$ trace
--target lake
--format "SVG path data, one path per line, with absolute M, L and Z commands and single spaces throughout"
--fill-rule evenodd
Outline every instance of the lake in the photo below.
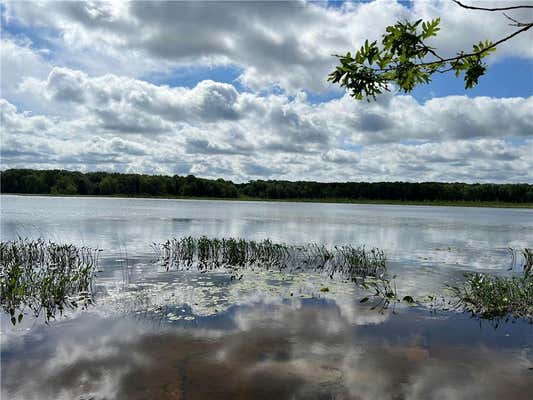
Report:
M 533 247 L 533 210 L 447 207 L 303 203 L 20 196 L 2 195 L 1 200 L 1 234 L 3 242 L 19 237 L 40 238 L 102 249 L 99 272 L 94 283 L 95 304 L 85 309 L 68 310 L 48 323 L 29 314 L 16 326 L 10 325 L 9 314 L 1 313 L 2 397 L 12 399 L 406 399 L 529 399 L 533 390 L 533 325 L 523 320 L 486 321 L 455 310 L 443 310 L 428 304 L 381 309 L 359 301 L 365 294 L 353 283 L 310 272 L 245 271 L 241 280 L 231 279 L 228 273 L 168 270 L 156 263 L 152 243 L 183 236 L 235 237 L 300 245 L 308 243 L 378 247 L 384 251 L 399 293 L 419 298 L 445 295 L 445 286 L 456 284 L 470 271 L 507 275 L 519 274 L 520 264 L 513 261 L 508 248 Z

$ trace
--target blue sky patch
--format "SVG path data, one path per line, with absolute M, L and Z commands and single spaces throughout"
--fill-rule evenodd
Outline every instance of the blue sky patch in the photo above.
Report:
M 420 103 L 434 97 L 443 97 L 453 95 L 466 95 L 471 98 L 479 96 L 485 96 L 502 98 L 505 97 L 529 97 L 533 92 L 533 61 L 519 58 L 506 58 L 490 64 L 489 64 L 487 73 L 479 79 L 479 84 L 472 89 L 465 90 L 463 77 L 457 78 L 452 72 L 440 75 L 438 74 L 433 75 L 433 80 L 430 84 L 419 86 L 411 93 Z

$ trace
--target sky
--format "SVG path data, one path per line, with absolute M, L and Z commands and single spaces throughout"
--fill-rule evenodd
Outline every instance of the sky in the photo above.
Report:
M 358 49 L 366 39 L 379 40 L 386 27 L 396 21 L 441 18 L 441 31 L 430 43 L 448 57 L 484 39 L 495 40 L 515 31 L 501 13 L 466 10 L 449 1 L 418 0 L 414 1 L 379 0 L 360 2 L 248 2 L 122 2 L 1 2 L 1 152 L 1 168 L 68 169 L 82 171 L 108 171 L 222 178 L 240 182 L 259 179 L 337 181 L 362 181 L 533 182 L 533 30 L 503 44 L 488 58 L 489 68 L 475 89 L 466 91 L 462 80 L 448 74 L 436 76 L 432 84 L 420 86 L 408 95 L 393 91 L 370 102 L 354 100 L 343 90 L 327 82 L 327 75 L 335 68 L 335 55 Z M 532 9 L 508 12 L 520 21 L 533 21 Z M 475 4 L 497 6 L 497 1 Z

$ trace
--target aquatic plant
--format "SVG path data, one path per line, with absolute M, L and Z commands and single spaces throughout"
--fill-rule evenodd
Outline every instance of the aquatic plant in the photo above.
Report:
M 523 269 L 524 275 L 530 276 L 532 274 L 533 264 L 533 249 L 532 249 L 527 248 L 523 249 L 522 254 L 524 258 L 524 262 Z
M 465 273 L 465 280 L 462 286 L 449 286 L 453 297 L 452 304 L 455 308 L 459 308 L 486 319 L 493 319 L 508 316 L 533 319 L 533 250 L 525 248 L 522 252 L 524 259 L 523 271 L 520 277 L 504 277 L 480 273 Z
M 321 244 L 312 243 L 299 246 L 275 243 L 269 240 L 257 241 L 234 238 L 210 238 L 203 236 L 198 238 L 186 237 L 170 239 L 163 243 L 153 243 L 158 261 L 167 268 L 188 269 L 196 269 L 203 272 L 222 269 L 231 272 L 231 279 L 241 279 L 243 275 L 238 272 L 246 268 L 252 269 L 261 268 L 268 270 L 277 269 L 282 272 L 312 271 L 326 274 L 332 279 L 336 277 L 350 280 L 369 292 L 369 296 L 362 299 L 363 304 L 371 298 L 375 299 L 373 308 L 382 311 L 401 302 L 411 304 L 415 302 L 411 296 L 398 297 L 396 286 L 395 276 L 391 278 L 387 275 L 385 254 L 382 250 L 375 248 L 367 249 L 363 246 L 355 247 L 347 245 L 330 248 Z M 321 287 L 320 293 L 329 293 L 329 288 Z
M 252 268 L 277 269 L 281 271 L 313 270 L 326 273 L 332 278 L 336 275 L 359 281 L 369 276 L 379 278 L 385 274 L 386 268 L 386 258 L 383 251 L 376 248 L 368 250 L 364 247 L 338 246 L 331 248 L 318 244 L 309 244 L 300 246 L 275 243 L 269 240 L 256 241 L 234 238 L 210 238 L 203 236 L 198 238 L 188 237 L 170 239 L 163 243 L 153 243 L 158 261 L 167 268 L 189 269 L 194 268 L 203 271 L 221 269 L 229 270 L 235 279 L 239 270 L 245 268 Z
M 98 250 L 85 247 L 77 247 L 71 244 L 59 244 L 41 239 L 31 240 L 19 238 L 13 241 L 1 241 L 0 246 L 0 305 L 5 312 L 10 314 L 11 322 L 15 324 L 23 319 L 24 312 L 27 308 L 37 316 L 44 310 L 46 320 L 53 318 L 57 312 L 61 314 L 66 307 L 74 308 L 80 306 L 85 307 L 92 302 L 92 282 L 98 261 Z
M 411 296 L 407 295 L 401 298 L 398 294 L 396 283 L 396 274 L 390 278 L 385 275 L 380 278 L 368 278 L 361 282 L 360 286 L 370 292 L 370 295 L 361 299 L 360 302 L 365 303 L 369 301 L 371 297 L 375 299 L 371 309 L 377 309 L 382 312 L 392 306 L 393 313 L 396 305 L 403 302 L 409 305 L 415 304 L 415 299 Z

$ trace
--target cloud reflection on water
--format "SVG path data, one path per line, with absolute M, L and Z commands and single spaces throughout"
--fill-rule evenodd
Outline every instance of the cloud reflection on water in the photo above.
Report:
M 414 296 L 431 293 L 467 270 L 496 268 L 501 272 L 508 268 L 506 246 L 522 247 L 533 241 L 531 210 L 500 210 L 350 205 L 149 200 L 139 199 L 50 198 L 2 196 L 2 232 L 4 241 L 19 234 L 104 248 L 105 252 L 96 286 L 102 290 L 96 307 L 89 312 L 76 311 L 46 327 L 26 317 L 14 331 L 2 314 L 2 396 L 11 399 L 232 399 L 247 398 L 258 399 L 443 399 L 527 399 L 533 390 L 533 328 L 521 322 L 503 324 L 496 330 L 460 314 L 433 314 L 415 309 L 402 310 L 399 316 L 378 313 L 359 303 L 360 294 L 320 277 L 303 279 L 303 299 L 289 287 L 275 282 L 268 287 L 259 279 L 247 277 L 229 287 L 188 282 L 189 276 L 160 271 L 150 263 L 149 243 L 183 235 L 234 236 L 294 243 L 362 244 L 384 248 L 391 261 L 391 273 L 398 273 L 398 288 Z M 153 305 L 162 305 L 195 319 L 169 320 L 163 312 L 156 314 Z M 227 301 L 215 304 L 212 300 L 225 295 Z M 331 290 L 326 294 L 319 294 L 323 283 Z M 216 275 L 206 274 L 205 280 L 216 280 Z
M 280 304 L 261 304 L 236 306 L 221 315 L 200 318 L 192 323 L 154 325 L 149 319 L 103 318 L 86 313 L 71 321 L 66 320 L 48 327 L 42 327 L 32 334 L 7 340 L 2 347 L 2 367 L 3 395 L 12 399 L 66 399 L 79 398 L 110 399 L 237 399 L 241 398 L 290 399 L 328 398 L 345 399 L 499 399 L 503 398 L 526 399 L 533 389 L 533 376 L 528 368 L 533 365 L 533 353 L 526 343 L 531 343 L 532 333 L 518 323 L 506 326 L 502 332 L 486 327 L 482 331 L 475 321 L 460 317 L 455 325 L 462 333 L 446 332 L 446 318 L 410 311 L 399 317 L 376 313 L 356 302 L 342 306 L 331 300 L 304 299 Z

